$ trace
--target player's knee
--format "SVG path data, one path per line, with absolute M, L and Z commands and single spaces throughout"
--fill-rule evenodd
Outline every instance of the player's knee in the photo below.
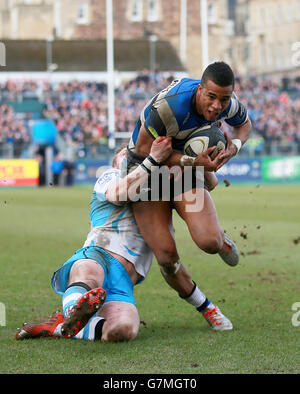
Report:
M 163 263 L 159 263 L 160 268 L 163 274 L 167 276 L 171 276 L 175 275 L 178 271 L 180 267 L 181 264 L 179 259 L 175 261 L 166 262 L 162 264 Z
M 120 322 L 117 324 L 108 328 L 105 334 L 102 336 L 102 340 L 106 342 L 116 342 L 129 341 L 134 339 L 137 335 L 138 331 L 138 327 L 136 327 L 134 323 L 127 321 L 125 322 Z
M 98 287 L 102 280 L 103 273 L 103 269 L 99 264 L 92 260 L 88 259 L 79 260 L 74 263 L 71 269 L 69 280 L 69 282 L 83 282 L 87 284 L 92 288 Z
M 178 256 L 177 251 L 175 247 L 164 247 L 159 250 L 156 250 L 155 255 L 160 266 L 166 266 L 173 265 L 174 262 L 178 260 Z
M 160 253 L 156 255 L 157 260 L 161 270 L 163 274 L 170 276 L 174 275 L 178 271 L 180 263 L 176 248 L 163 248 L 165 249 L 161 249 Z

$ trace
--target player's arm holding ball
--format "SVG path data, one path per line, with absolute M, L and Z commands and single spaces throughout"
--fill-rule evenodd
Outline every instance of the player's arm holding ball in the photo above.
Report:
M 220 154 L 220 162 L 217 167 L 216 171 L 234 156 L 238 153 L 241 148 L 248 139 L 250 135 L 252 126 L 251 123 L 250 119 L 248 118 L 245 123 L 240 126 L 236 127 L 233 128 L 232 133 L 235 137 L 236 138 L 230 139 L 227 133 L 223 132 L 227 142 L 227 147 L 225 151 Z
M 209 155 L 214 151 L 216 147 L 214 146 L 209 148 L 204 152 L 201 153 L 196 157 L 191 160 L 191 158 L 188 159 L 185 154 L 173 151 L 171 155 L 164 162 L 165 165 L 172 166 L 202 166 L 208 171 L 215 171 L 221 160 L 220 158 L 221 152 L 213 159 Z M 138 143 L 137 143 L 135 151 L 139 156 L 145 157 L 149 154 L 153 140 L 153 139 L 146 130 L 144 125 L 140 130 Z
M 216 171 L 233 157 L 237 155 L 242 146 L 246 143 L 250 136 L 251 132 L 252 126 L 251 122 L 249 118 L 248 112 L 244 105 L 238 100 L 237 96 L 233 92 L 233 96 L 231 100 L 231 106 L 233 110 L 231 116 L 224 121 L 232 127 L 231 132 L 232 138 L 231 140 L 226 132 L 224 133 L 226 140 L 226 150 L 220 156 L 221 161 L 218 166 Z

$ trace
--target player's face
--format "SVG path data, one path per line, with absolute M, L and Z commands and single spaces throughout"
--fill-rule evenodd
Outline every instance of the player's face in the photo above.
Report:
M 208 121 L 214 121 L 221 112 L 224 111 L 229 104 L 233 89 L 232 85 L 224 87 L 220 86 L 216 84 L 213 81 L 209 80 L 203 85 L 199 85 L 196 96 L 196 104 L 197 112 L 201 115 Z

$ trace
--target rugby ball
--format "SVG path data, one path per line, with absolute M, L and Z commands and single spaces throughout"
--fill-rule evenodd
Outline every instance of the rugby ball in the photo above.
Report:
M 184 146 L 184 153 L 189 156 L 195 157 L 199 154 L 205 151 L 212 146 L 216 146 L 216 148 L 210 155 L 213 160 L 219 152 L 226 149 L 226 140 L 224 135 L 220 129 L 212 125 L 208 125 L 200 128 L 193 132 L 188 138 Z

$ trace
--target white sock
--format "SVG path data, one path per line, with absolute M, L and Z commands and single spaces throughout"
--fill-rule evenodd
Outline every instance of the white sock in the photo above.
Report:
M 193 306 L 199 311 L 201 312 L 202 310 L 206 309 L 210 302 L 207 298 L 205 294 L 200 290 L 196 284 L 195 285 L 194 289 L 191 295 L 183 299 Z

